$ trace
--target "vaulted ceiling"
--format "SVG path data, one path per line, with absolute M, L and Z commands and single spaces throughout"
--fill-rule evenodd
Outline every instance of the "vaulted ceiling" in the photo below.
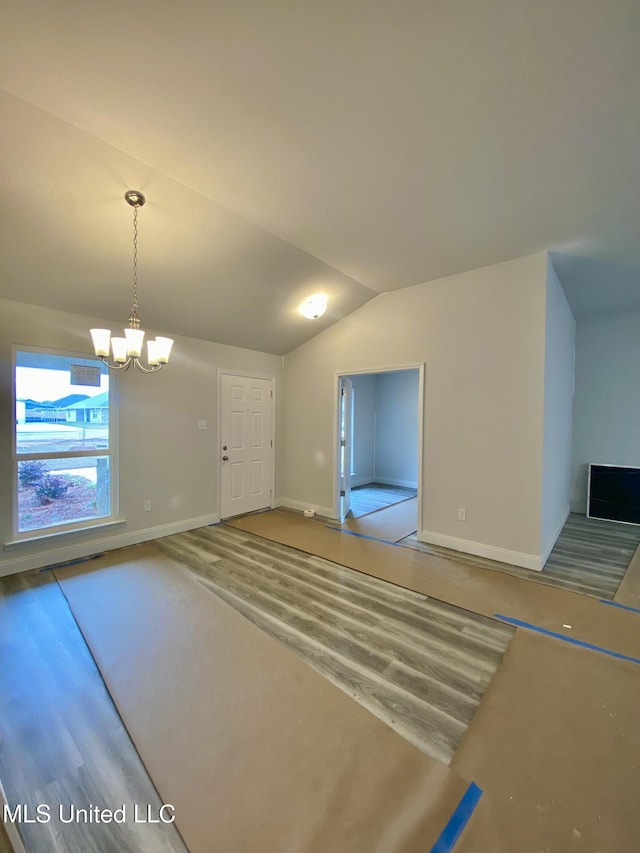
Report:
M 635 0 L 398 0 L 268 0 L 110 0 L 109 4 L 74 0 L 5 0 L 0 15 L 0 207 L 0 296 L 125 322 L 130 302 L 131 213 L 122 196 L 130 188 L 143 190 L 148 201 L 140 213 L 140 313 L 146 327 L 277 353 L 287 352 L 379 293 L 548 249 L 576 314 L 640 308 L 640 4 Z M 304 297 L 323 289 L 330 299 L 326 317 L 307 321 L 295 312 Z

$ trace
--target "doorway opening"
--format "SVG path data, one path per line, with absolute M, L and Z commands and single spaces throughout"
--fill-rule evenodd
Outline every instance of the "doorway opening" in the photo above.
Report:
M 412 501 L 403 510 L 414 513 L 416 530 L 421 496 L 423 418 L 423 365 L 338 375 L 337 476 L 336 515 L 342 523 L 355 519 L 366 519 L 373 514 L 397 504 Z

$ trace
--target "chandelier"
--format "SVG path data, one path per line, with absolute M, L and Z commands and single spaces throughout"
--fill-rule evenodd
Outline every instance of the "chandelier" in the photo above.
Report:
M 109 329 L 90 329 L 96 356 L 109 368 L 116 370 L 128 370 L 132 365 L 144 373 L 157 372 L 168 362 L 173 342 L 170 338 L 157 336 L 154 340 L 147 340 L 147 368 L 140 361 L 145 332 L 140 327 L 140 319 L 138 314 L 137 277 L 138 210 L 146 201 L 145 196 L 138 190 L 128 190 L 123 197 L 133 208 L 133 298 L 128 327 L 124 329 L 124 337 L 112 337 Z M 110 348 L 112 352 L 114 364 L 108 361 Z

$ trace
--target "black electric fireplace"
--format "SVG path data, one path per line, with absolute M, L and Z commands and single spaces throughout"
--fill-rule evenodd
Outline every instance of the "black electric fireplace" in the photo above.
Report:
M 640 467 L 636 467 L 596 464 L 589 464 L 587 517 L 592 518 L 604 519 L 627 523 L 640 524 Z

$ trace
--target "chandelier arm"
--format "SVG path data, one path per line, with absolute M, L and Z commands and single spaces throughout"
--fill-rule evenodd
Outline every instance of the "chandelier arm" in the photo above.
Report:
M 148 374 L 158 372 L 163 366 L 163 364 L 158 364 L 149 368 L 144 367 L 138 358 L 134 358 L 133 363 L 136 368 L 142 372 Z
M 106 365 L 109 369 L 114 370 L 127 370 L 131 367 L 132 359 L 128 358 L 126 362 L 120 363 L 111 364 L 106 356 L 98 356 L 102 363 Z

